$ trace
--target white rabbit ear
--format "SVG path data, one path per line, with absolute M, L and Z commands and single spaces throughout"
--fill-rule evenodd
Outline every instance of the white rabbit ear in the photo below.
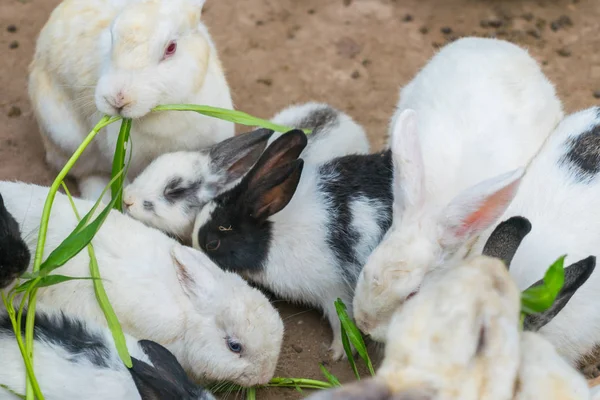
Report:
M 442 235 L 441 239 L 443 246 L 451 246 L 460 245 L 470 238 L 475 236 L 492 225 L 505 211 L 514 197 L 525 172 L 525 168 L 520 168 L 484 181 L 465 190 L 451 201 L 442 213 L 441 218 Z
M 183 289 L 187 296 L 196 298 L 209 296 L 217 286 L 217 281 L 213 271 L 214 265 L 209 265 L 206 263 L 212 263 L 209 258 L 202 253 L 192 248 L 177 244 L 172 248 L 171 253 L 177 275 Z
M 392 133 L 392 144 L 391 148 L 394 167 L 394 200 L 401 210 L 410 207 L 418 207 L 423 203 L 425 192 L 425 172 L 417 128 L 417 112 L 411 109 L 405 109 L 397 118 L 394 125 Z
M 189 0 L 193 5 L 197 7 L 201 10 L 202 10 L 206 0 Z

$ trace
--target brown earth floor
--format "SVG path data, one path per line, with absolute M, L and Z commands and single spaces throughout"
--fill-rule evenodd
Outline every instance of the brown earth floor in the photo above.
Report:
M 366 128 L 376 149 L 383 144 L 388 122 L 397 100 L 398 88 L 409 80 L 439 46 L 458 37 L 468 35 L 496 35 L 527 47 L 556 85 L 568 112 L 600 103 L 600 0 L 594 0 L 325 0 L 209 0 L 206 5 L 205 20 L 214 36 L 229 79 L 237 108 L 262 117 L 269 117 L 289 103 L 315 100 L 327 102 L 349 113 Z M 14 179 L 49 185 L 54 174 L 44 163 L 43 151 L 26 93 L 26 73 L 37 34 L 58 0 L 0 0 L 0 143 L 0 179 Z M 326 359 L 331 332 L 317 312 L 279 303 L 287 330 L 277 376 L 323 379 L 318 364 Z M 304 397 L 291 388 L 258 392 L 258 399 L 294 399 Z M 343 381 L 352 380 L 352 374 L 346 362 L 326 364 Z

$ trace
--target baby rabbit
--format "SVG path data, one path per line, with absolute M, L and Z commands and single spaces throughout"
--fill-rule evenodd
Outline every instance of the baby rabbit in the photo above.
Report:
M 52 167 L 60 169 L 103 114 L 118 115 L 135 120 L 131 132 L 132 159 L 128 174 L 130 179 L 134 178 L 155 158 L 162 153 L 179 150 L 198 150 L 234 135 L 234 127 L 232 123 L 190 112 L 163 112 L 149 114 L 156 105 L 179 103 L 202 104 L 232 109 L 232 102 L 228 86 L 213 42 L 200 17 L 204 0 L 64 0 L 53 12 L 40 34 L 29 75 L 29 95 L 46 150 L 46 160 Z M 84 197 L 96 200 L 108 182 L 119 129 L 119 123 L 110 126 L 100 133 L 71 172 L 78 180 Z
M 600 315 L 595 312 L 597 287 L 600 283 L 598 274 L 591 274 L 595 261 L 592 256 L 599 257 L 597 245 L 600 240 L 600 231 L 591 228 L 590 221 L 594 220 L 595 205 L 600 195 L 600 185 L 597 174 L 600 169 L 598 153 L 600 146 L 600 108 L 595 107 L 568 116 L 558 126 L 528 168 L 517 193 L 508 189 L 500 190 L 501 195 L 484 200 L 482 214 L 488 214 L 489 218 L 480 222 L 478 230 L 465 232 L 463 248 L 446 248 L 439 258 L 463 258 L 469 253 L 477 254 L 483 248 L 498 214 L 504 220 L 516 215 L 526 216 L 533 224 L 532 230 L 514 256 L 510 271 L 520 288 L 525 288 L 542 278 L 549 265 L 562 255 L 567 254 L 567 263 L 589 257 L 578 262 L 581 275 L 575 274 L 572 279 L 574 288 L 587 272 L 592 276 L 573 296 L 562 312 L 539 330 L 556 347 L 558 352 L 574 365 L 582 357 L 591 352 L 598 343 Z M 439 267 L 436 263 L 397 265 L 376 258 L 377 250 L 373 253 L 373 263 L 365 267 L 363 281 L 358 284 L 356 301 L 357 321 L 368 333 L 381 332 L 389 320 L 381 307 L 396 309 L 406 298 L 406 294 L 417 290 L 429 272 Z M 373 278 L 386 276 L 376 288 Z M 368 321 L 370 326 L 366 327 L 361 321 Z M 502 178 L 491 178 L 499 182 Z
M 539 150 L 548 136 L 563 116 L 562 108 L 553 88 L 534 59 L 523 49 L 502 40 L 475 38 L 464 38 L 445 46 L 401 92 L 399 104 L 391 125 L 391 145 L 394 163 L 394 216 L 393 227 L 370 257 L 358 281 L 354 306 L 357 312 L 357 325 L 377 339 L 383 341 L 390 317 L 399 304 L 417 290 L 427 270 L 444 264 L 450 254 L 465 243 L 468 238 L 478 235 L 492 224 L 506 208 L 517 189 L 525 167 Z M 406 282 L 403 286 L 395 285 L 398 281 Z
M 265 129 L 259 129 L 254 131 L 224 140 L 206 149 L 194 152 L 178 152 L 163 154 L 153 161 L 124 191 L 124 201 L 128 214 L 150 226 L 155 227 L 186 242 L 190 240 L 195 217 L 204 205 L 238 181 L 256 161 L 268 143 L 281 135 Z M 301 154 L 305 162 L 317 164 L 343 155 L 369 153 L 369 144 L 364 130 L 347 115 L 325 104 L 311 102 L 300 105 L 291 106 L 283 110 L 271 120 L 275 123 L 300 129 L 313 129 L 312 133 L 308 138 L 308 146 Z
M 19 224 L 6 208 L 1 193 L 0 195 L 0 290 L 8 286 L 19 276 L 26 271 L 30 260 L 30 253 L 29 249 L 21 236 Z
M 390 151 L 366 155 L 351 155 L 338 158 L 320 165 L 308 165 L 298 158 L 307 144 L 307 137 L 301 130 L 294 130 L 279 137 L 266 149 L 257 162 L 239 184 L 218 196 L 204 207 L 196 219 L 193 236 L 193 246 L 201 249 L 221 268 L 239 273 L 248 279 L 269 289 L 283 298 L 321 308 L 331 324 L 334 338 L 331 347 L 335 360 L 344 356 L 340 323 L 333 304 L 338 297 L 350 306 L 356 279 L 368 255 L 379 242 L 390 225 L 392 215 L 392 170 Z
M 194 379 L 227 380 L 246 386 L 265 383 L 273 376 L 280 350 L 283 336 L 283 324 L 277 312 L 261 292 L 251 287 L 238 275 L 222 271 L 202 253 L 181 245 L 160 232 L 113 210 L 93 240 L 95 252 L 106 291 L 125 332 L 137 337 L 147 338 L 162 344 L 172 352 Z M 104 325 L 106 321 L 96 299 L 91 280 L 77 280 L 42 288 L 38 291 L 38 301 L 80 318 Z M 4 196 L 7 208 L 21 223 L 24 232 L 37 232 L 48 188 L 20 183 L 0 182 L 0 191 Z M 78 222 L 66 196 L 57 193 L 52 210 L 46 241 L 46 254 L 59 245 L 75 227 Z M 89 255 L 83 251 L 53 272 L 76 277 L 89 277 Z M 80 213 L 86 213 L 92 206 L 92 202 L 76 199 L 75 203 Z M 31 244 L 37 240 L 37 234 L 31 234 Z
M 32 362 L 40 388 L 46 400 L 68 400 L 75 399 L 98 400 L 129 400 L 133 399 L 148 400 L 214 400 L 213 396 L 201 387 L 191 382 L 181 366 L 173 355 L 163 347 L 155 342 L 144 340 L 139 341 L 126 335 L 126 343 L 134 365 L 130 370 L 123 364 L 117 353 L 110 331 L 87 321 L 78 319 L 59 312 L 48 310 L 42 311 L 43 307 L 39 306 L 36 315 L 34 331 L 35 356 Z M 0 352 L 3 364 L 0 370 L 0 382 L 8 388 L 17 393 L 25 394 L 25 368 L 8 314 L 0 312 Z M 13 397 L 4 389 L 0 387 L 0 398 L 4 399 Z M 22 318 L 24 322 L 27 311 Z

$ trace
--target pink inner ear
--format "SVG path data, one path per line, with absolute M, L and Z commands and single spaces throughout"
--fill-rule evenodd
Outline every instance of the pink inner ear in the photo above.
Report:
M 520 180 L 516 181 L 487 197 L 479 206 L 475 211 L 467 215 L 460 226 L 456 229 L 455 234 L 459 238 L 463 238 L 471 234 L 480 232 L 488 227 L 496 221 L 506 209 L 512 200 L 515 192 L 518 187 Z

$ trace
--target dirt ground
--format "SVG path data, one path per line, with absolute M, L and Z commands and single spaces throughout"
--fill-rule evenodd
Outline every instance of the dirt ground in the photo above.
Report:
M 460 36 L 473 35 L 505 38 L 527 47 L 556 86 L 568 112 L 600 103 L 600 0 L 321 0 L 208 0 L 205 9 L 205 19 L 217 44 L 238 109 L 266 118 L 290 103 L 314 100 L 327 102 L 349 113 L 367 129 L 375 149 L 383 145 L 388 122 L 397 100 L 398 88 L 407 82 L 441 45 Z M 0 179 L 15 179 L 48 185 L 55 174 L 45 165 L 42 146 L 26 93 L 27 67 L 32 55 L 36 36 L 58 0 L 0 0 L 0 11 L 0 86 Z M 286 325 L 286 336 L 276 376 L 323 379 L 318 364 L 323 361 L 343 381 L 352 380 L 352 374 L 346 362 L 329 363 L 326 349 L 331 339 L 328 326 L 318 313 L 279 302 L 279 306 Z M 292 399 L 305 397 L 291 388 L 258 392 L 258 399 Z

